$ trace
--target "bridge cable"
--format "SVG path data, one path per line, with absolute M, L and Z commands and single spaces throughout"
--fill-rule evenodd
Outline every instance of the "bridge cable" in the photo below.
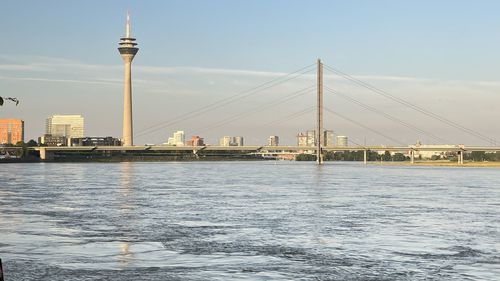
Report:
M 312 64 L 292 72 L 266 82 L 236 94 L 228 98 L 224 98 L 210 104 L 201 107 L 189 112 L 182 114 L 167 121 L 161 122 L 138 131 L 135 135 L 135 137 L 143 136 L 154 132 L 184 120 L 189 119 L 210 111 L 221 107 L 258 93 L 302 76 L 303 75 L 316 69 L 310 69 L 316 64 Z
M 382 116 L 386 118 L 402 125 L 414 131 L 428 136 L 438 141 L 446 143 L 453 143 L 448 140 L 435 135 L 432 133 L 428 132 L 413 125 L 395 117 L 391 115 L 359 101 L 346 95 L 333 90 L 330 88 L 325 86 L 325 88 L 328 92 L 332 94 L 340 97 L 350 102 L 358 105 L 366 109 Z
M 271 125 L 275 125 L 278 124 L 297 118 L 315 110 L 316 108 L 316 106 L 311 106 L 298 112 L 293 113 L 284 117 L 270 122 L 263 125 L 263 126 L 267 127 Z
M 366 129 L 383 137 L 396 143 L 400 145 L 405 146 L 405 144 L 393 138 L 378 131 L 352 119 L 339 113 L 324 107 L 324 111 L 325 110 L 330 113 L 337 116 L 350 122 Z
M 233 116 L 226 119 L 220 121 L 210 126 L 205 127 L 194 130 L 194 136 L 201 132 L 211 129 L 217 128 L 248 116 L 275 106 L 279 104 L 282 104 L 301 96 L 311 93 L 316 86 L 317 85 L 312 85 L 298 91 L 293 92 L 292 94 L 285 97 L 280 98 L 276 99 L 265 105 L 261 107 L 256 108 L 243 112 L 237 114 Z
M 348 141 L 353 143 L 359 147 L 365 149 L 366 149 L 366 145 L 362 145 L 352 140 L 351 136 Z
M 482 140 L 494 145 L 498 143 L 496 140 L 471 129 L 465 127 L 444 117 L 430 111 L 414 104 L 401 98 L 395 96 L 370 84 L 356 78 L 352 76 L 334 68 L 328 65 L 324 64 L 324 67 L 328 70 L 350 81 L 375 93 L 383 96 L 405 106 L 410 108 L 427 116 L 440 121 L 448 125 L 471 135 Z

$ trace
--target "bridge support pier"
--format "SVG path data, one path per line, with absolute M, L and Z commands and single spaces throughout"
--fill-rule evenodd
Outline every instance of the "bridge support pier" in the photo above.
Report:
M 43 160 L 52 160 L 54 156 L 52 152 L 47 152 L 45 148 L 40 148 L 39 151 L 40 159 Z
M 457 156 L 458 160 L 458 164 L 461 165 L 463 165 L 464 161 L 464 151 L 462 150 L 460 151 L 458 151 Z
M 364 150 L 364 163 L 366 166 L 367 162 L 367 150 Z

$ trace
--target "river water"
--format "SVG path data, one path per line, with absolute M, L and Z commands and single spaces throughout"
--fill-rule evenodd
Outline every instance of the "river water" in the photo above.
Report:
M 386 166 L 338 163 L 328 163 L 320 168 L 311 162 L 263 162 L 61 163 L 5 164 L 0 166 L 0 257 L 3 261 L 5 280 L 316 280 L 500 280 L 500 170 L 487 168 L 463 168 Z

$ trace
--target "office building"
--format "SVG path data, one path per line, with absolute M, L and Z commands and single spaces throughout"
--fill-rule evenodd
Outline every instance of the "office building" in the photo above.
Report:
M 315 130 L 309 130 L 304 133 L 299 133 L 297 136 L 297 145 L 300 146 L 315 146 L 316 144 L 316 139 Z
M 186 142 L 186 146 L 204 146 L 204 139 L 198 136 L 192 136 L 191 139 Z
M 19 142 L 24 142 L 24 121 L 19 119 L 0 119 L 0 144 L 15 144 Z
M 84 118 L 80 115 L 53 115 L 48 117 L 46 121 L 46 134 L 53 136 L 71 138 L 80 138 L 84 136 Z
M 306 131 L 307 139 L 307 146 L 316 146 L 316 131 L 314 130 L 308 130 L 310 131 Z
M 268 146 L 278 146 L 279 144 L 279 137 L 277 136 L 270 136 L 268 139 Z
M 41 146 L 47 146 L 51 147 L 62 146 L 68 146 L 68 139 L 64 136 L 54 136 L 50 134 L 46 134 L 38 138 L 38 144 Z
M 299 133 L 297 136 L 297 146 L 307 146 L 307 135 L 304 133 Z
M 327 147 L 331 147 L 334 146 L 334 138 L 333 131 L 331 130 L 326 130 L 324 131 L 323 142 L 323 146 Z
M 232 141 L 232 137 L 228 136 L 222 136 L 224 137 L 220 138 L 219 143 L 220 146 L 231 146 Z
M 348 147 L 348 137 L 346 136 L 337 136 L 336 139 L 337 147 Z
M 121 146 L 121 142 L 118 138 L 114 138 L 110 136 L 106 137 L 91 137 L 75 138 L 71 138 L 69 141 L 70 146 Z
M 221 138 L 220 137 L 219 144 L 221 146 L 243 146 L 244 144 L 244 138 L 241 136 L 235 136 L 237 137 L 229 136 L 225 136 Z
M 234 146 L 244 146 L 244 138 L 241 136 L 236 136 L 235 138 L 234 136 L 233 142 Z
M 176 146 L 183 146 L 185 142 L 185 135 L 184 131 L 175 131 L 173 135 L 173 140 Z
M 168 141 L 163 145 L 176 146 L 184 146 L 185 140 L 185 135 L 184 131 L 175 131 L 173 134 L 173 136 L 168 138 Z

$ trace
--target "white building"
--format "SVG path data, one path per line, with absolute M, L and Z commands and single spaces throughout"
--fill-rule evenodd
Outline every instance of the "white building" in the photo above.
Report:
M 231 146 L 232 141 L 232 137 L 228 136 L 222 136 L 224 137 L 220 138 L 219 143 L 220 146 Z
M 84 137 L 84 118 L 80 115 L 52 115 L 46 119 L 46 134 L 59 137 L 74 138 L 79 138 Z
M 336 140 L 337 147 L 348 147 L 348 137 L 346 136 L 338 136 L 337 135 Z
M 173 136 L 168 138 L 168 141 L 163 145 L 176 146 L 184 146 L 185 142 L 185 132 L 183 131 L 177 131 L 173 133 Z
M 268 146 L 278 146 L 279 144 L 279 137 L 277 136 L 270 136 L 268 139 Z
M 185 135 L 184 131 L 176 131 L 175 133 L 174 131 L 173 138 L 176 146 L 183 146 L 185 143 Z
M 244 138 L 241 136 L 231 137 L 233 136 L 225 136 L 221 138 L 220 137 L 219 144 L 221 146 L 243 146 L 244 144 Z
M 306 131 L 307 139 L 307 146 L 316 146 L 316 131 L 314 130 L 308 130 L 310 131 Z
M 309 130 L 304 133 L 299 133 L 297 136 L 297 145 L 300 146 L 315 146 L 316 144 L 316 139 L 315 130 Z
M 451 150 L 456 149 L 458 145 L 451 145 L 447 144 L 443 145 L 429 145 L 423 144 L 419 141 L 418 140 L 414 147 L 415 149 L 414 156 L 417 158 L 427 159 L 431 159 L 433 156 L 437 156 L 439 158 L 444 159 L 448 158 L 449 154 L 449 153 L 445 151 L 439 150 L 437 149 L 447 148 Z

